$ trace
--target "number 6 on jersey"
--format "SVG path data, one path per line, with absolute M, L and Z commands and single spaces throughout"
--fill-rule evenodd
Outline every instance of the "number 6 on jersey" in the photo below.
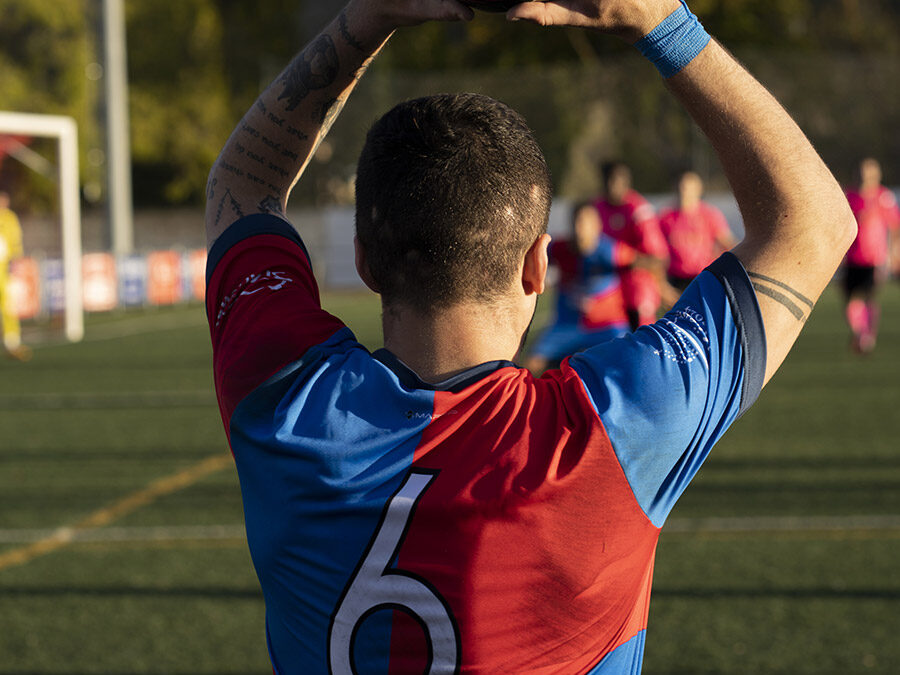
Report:
M 355 634 L 364 620 L 379 610 L 394 609 L 408 613 L 418 622 L 424 631 L 429 648 L 429 665 L 426 671 L 427 675 L 449 675 L 458 672 L 459 642 L 456 627 L 445 602 L 426 582 L 410 573 L 389 568 L 404 538 L 418 500 L 437 474 L 411 471 L 387 505 L 380 525 L 342 598 L 334 615 L 329 635 L 329 670 L 335 675 L 353 675 L 358 672 L 354 667 L 352 653 Z

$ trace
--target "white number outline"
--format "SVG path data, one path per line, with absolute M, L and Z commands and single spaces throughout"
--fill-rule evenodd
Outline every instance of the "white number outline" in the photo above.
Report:
M 335 675 L 359 675 L 353 660 L 353 646 L 359 628 L 368 617 L 380 610 L 389 609 L 402 611 L 413 618 L 422 627 L 428 646 L 428 664 L 425 671 L 426 675 L 455 675 L 459 673 L 461 660 L 459 631 L 448 604 L 428 581 L 410 572 L 390 568 L 408 531 L 416 506 L 427 488 L 437 476 L 437 471 L 412 470 L 385 506 L 379 524 L 347 586 L 342 593 L 331 619 L 328 638 L 329 672 Z

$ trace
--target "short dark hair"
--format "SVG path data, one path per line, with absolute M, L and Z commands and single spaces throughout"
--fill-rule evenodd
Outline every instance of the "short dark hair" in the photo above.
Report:
M 600 166 L 600 174 L 603 186 L 607 187 L 613 176 L 621 170 L 624 170 L 630 173 L 630 167 L 623 161 L 617 159 L 603 162 Z
M 425 314 L 465 301 L 491 302 L 509 288 L 523 256 L 547 227 L 552 191 L 550 176 L 545 158 L 524 119 L 511 108 L 489 97 L 473 94 L 445 94 L 412 100 L 398 105 L 373 125 L 359 160 L 356 188 L 356 234 L 366 255 L 370 271 L 386 306 L 401 304 Z

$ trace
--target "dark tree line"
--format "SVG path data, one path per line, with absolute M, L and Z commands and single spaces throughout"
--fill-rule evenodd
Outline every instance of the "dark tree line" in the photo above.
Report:
M 316 0 L 269 0 L 255 4 L 239 0 L 126 0 L 132 139 L 136 201 L 144 206 L 201 203 L 206 171 L 236 119 L 284 63 L 328 20 L 338 4 Z M 73 115 L 81 129 L 82 173 L 88 200 L 102 200 L 105 165 L 103 154 L 102 52 L 99 41 L 101 23 L 100 0 L 0 0 L 0 109 Z M 717 37 L 732 49 L 808 56 L 841 54 L 900 61 L 900 3 L 895 0 L 692 0 L 691 5 Z M 431 25 L 399 33 L 372 73 L 383 82 L 399 74 L 421 73 L 420 78 L 460 71 L 475 73 L 521 69 L 593 68 L 631 53 L 629 47 L 609 38 L 571 30 L 508 25 L 501 17 L 485 15 L 466 25 Z M 0 183 L 32 194 L 35 204 L 52 202 L 53 189 L 45 181 L 8 158 L 0 166 Z M 50 153 L 51 147 L 36 140 L 32 146 L 41 153 Z M 569 124 L 560 134 L 576 133 Z M 553 139 L 560 147 L 571 138 Z

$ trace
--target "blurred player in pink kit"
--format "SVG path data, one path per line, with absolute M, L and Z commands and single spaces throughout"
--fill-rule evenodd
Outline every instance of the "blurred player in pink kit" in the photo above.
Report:
M 716 208 L 701 200 L 704 187 L 702 179 L 695 172 L 689 171 L 682 174 L 678 184 L 678 206 L 662 211 L 660 217 L 660 227 L 668 245 L 669 263 L 667 276 L 669 284 L 680 291 L 684 290 L 695 277 L 723 252 L 730 249 L 737 243 L 730 230 L 723 214 Z
M 858 235 L 846 255 L 844 285 L 846 296 L 846 317 L 852 333 L 852 347 L 860 353 L 868 353 L 875 347 L 880 309 L 877 298 L 878 287 L 887 275 L 890 263 L 892 238 L 895 261 L 900 259 L 900 236 L 900 209 L 894 196 L 889 190 L 881 185 L 882 175 L 880 164 L 874 158 L 865 158 L 860 165 L 860 183 L 858 189 L 847 191 L 847 197 L 858 224 Z
M 671 300 L 669 289 L 664 277 L 668 249 L 653 208 L 641 195 L 632 188 L 632 175 L 628 166 L 621 162 L 609 162 L 600 167 L 604 193 L 595 205 L 602 219 L 604 234 L 633 248 L 645 258 L 642 266 L 626 270 L 621 275 L 623 292 L 632 330 L 640 326 L 653 323 L 663 302 L 663 292 L 667 302 Z

